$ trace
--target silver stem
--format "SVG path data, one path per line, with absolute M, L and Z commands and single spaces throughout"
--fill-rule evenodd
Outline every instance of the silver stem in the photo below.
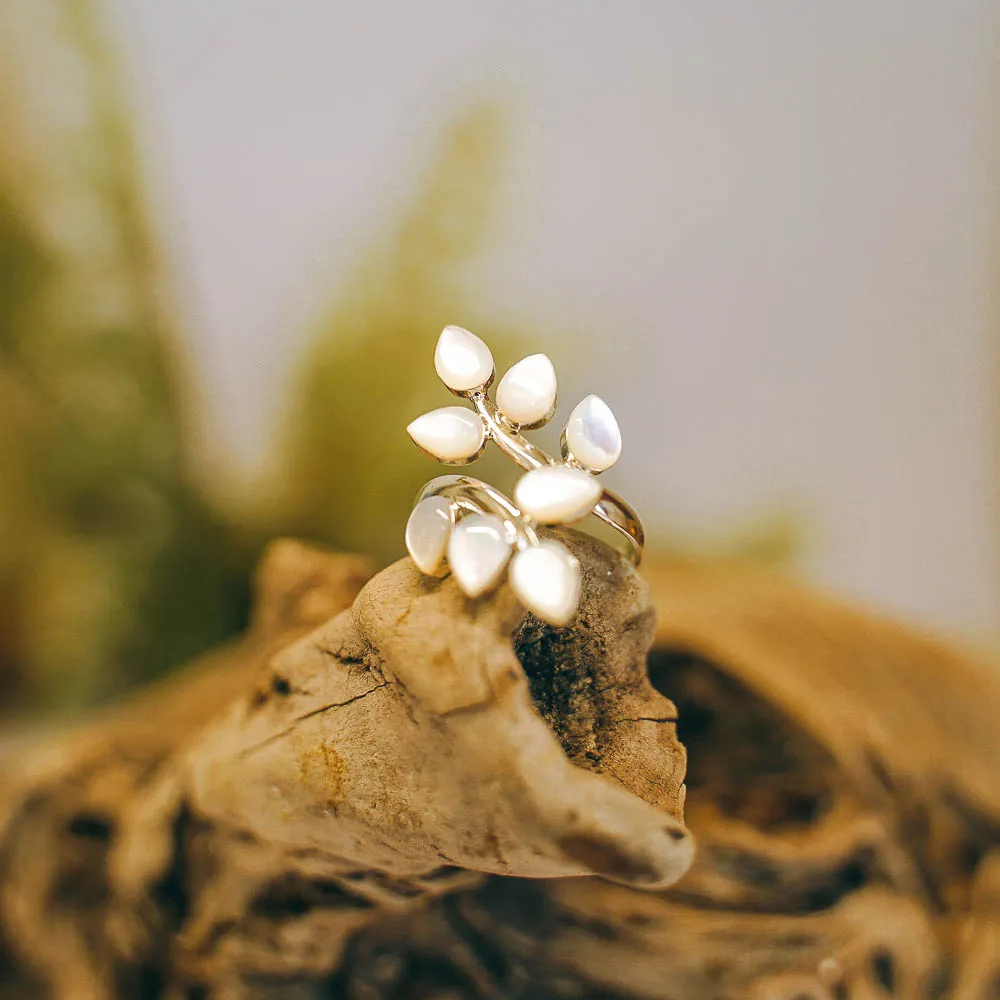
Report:
M 486 391 L 485 386 L 466 394 L 484 422 L 488 435 L 504 453 L 526 471 L 560 464 L 557 460 L 528 440 L 521 434 L 508 428 L 503 421 L 495 404 Z M 645 541 L 644 530 L 638 515 L 634 508 L 613 491 L 603 488 L 601 498 L 591 512 L 600 520 L 622 535 L 629 542 L 629 555 L 635 566 L 640 564 Z M 499 491 L 494 491 L 508 503 L 520 521 L 524 523 L 517 508 Z M 462 477 L 441 477 L 446 478 L 466 478 Z M 480 483 L 479 479 L 470 482 Z

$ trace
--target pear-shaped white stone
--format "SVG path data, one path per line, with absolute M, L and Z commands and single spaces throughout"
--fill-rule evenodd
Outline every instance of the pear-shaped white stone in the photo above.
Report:
M 454 521 L 454 515 L 451 503 L 445 497 L 433 496 L 421 500 L 414 508 L 407 522 L 405 533 L 405 541 L 408 552 L 416 565 L 423 573 L 434 576 L 444 576 L 447 570 L 445 558 L 448 541 Z
M 482 420 L 474 411 L 460 406 L 438 408 L 419 417 L 408 425 L 407 431 L 415 443 L 423 450 L 439 461 L 450 464 L 465 464 L 477 457 L 485 444 L 486 430 Z
M 470 513 L 461 518 L 452 531 L 448 544 L 447 555 L 451 571 L 464 593 L 471 598 L 477 597 L 494 587 L 498 582 L 509 559 L 511 546 L 504 524 L 498 517 L 486 514 Z
M 552 362 L 545 354 L 535 354 L 522 359 L 510 368 L 502 378 L 497 388 L 496 399 L 498 407 L 505 417 L 514 424 L 529 427 L 541 426 L 550 419 L 556 406 L 557 388 L 557 378 Z
M 437 373 L 447 387 L 458 393 L 477 388 L 489 382 L 494 372 L 494 362 L 490 349 L 482 340 L 464 328 L 450 325 L 444 328 L 437 342 L 434 361 Z
M 575 407 L 570 416 L 564 431 L 565 442 L 573 456 L 580 464 L 595 472 L 601 472 L 615 464 L 621 454 L 622 442 L 619 426 L 609 406 L 599 397 L 593 394 L 588 396 Z
M 524 475 L 515 486 L 515 501 L 522 513 L 540 524 L 567 524 L 579 520 L 588 514 L 600 498 L 602 490 L 598 482 L 585 471 L 565 466 L 548 466 L 531 471 Z
M 578 561 L 562 543 L 547 539 L 518 553 L 512 561 L 508 579 L 514 594 L 527 609 L 553 626 L 561 627 L 567 624 L 577 610 L 581 591 L 581 573 Z

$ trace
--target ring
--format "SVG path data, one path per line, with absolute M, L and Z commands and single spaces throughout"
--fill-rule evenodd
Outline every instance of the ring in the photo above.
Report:
M 530 442 L 522 432 L 545 426 L 556 412 L 557 380 L 553 364 L 545 354 L 530 355 L 513 365 L 498 383 L 495 400 L 488 394 L 496 373 L 491 350 L 480 338 L 458 326 L 447 326 L 439 337 L 434 358 L 437 374 L 453 393 L 473 405 L 440 407 L 413 420 L 406 429 L 418 448 L 445 465 L 464 466 L 479 458 L 490 440 L 526 472 L 515 485 L 513 500 L 482 480 L 462 475 L 443 476 L 430 481 L 420 492 L 405 529 L 406 548 L 421 572 L 438 578 L 450 571 L 467 596 L 475 598 L 497 587 L 509 562 L 508 581 L 521 603 L 543 620 L 560 627 L 568 623 L 580 603 L 581 577 L 578 561 L 561 542 L 538 536 L 537 526 L 575 523 L 592 514 L 619 533 L 628 543 L 628 555 L 635 564 L 640 563 L 645 537 L 639 516 L 625 500 L 599 483 L 596 477 L 614 465 L 622 451 L 621 433 L 612 411 L 600 397 L 590 394 L 574 408 L 561 434 L 560 461 Z

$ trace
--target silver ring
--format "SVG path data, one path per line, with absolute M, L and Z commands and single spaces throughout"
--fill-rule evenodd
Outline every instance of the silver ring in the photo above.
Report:
M 429 482 L 420 493 L 406 528 L 406 545 L 413 560 L 426 575 L 442 576 L 450 570 L 467 596 L 477 597 L 497 586 L 510 562 L 509 583 L 524 606 L 553 625 L 566 625 L 577 608 L 580 592 L 580 568 L 573 555 L 557 541 L 539 538 L 536 526 L 574 523 L 592 514 L 625 538 L 631 560 L 640 563 L 645 533 L 637 513 L 624 499 L 599 484 L 596 477 L 616 463 L 621 453 L 621 434 L 613 414 L 603 399 L 590 394 L 574 408 L 561 435 L 561 461 L 530 442 L 522 431 L 542 427 L 555 413 L 558 386 L 552 362 L 542 353 L 519 360 L 501 379 L 494 399 L 488 394 L 496 373 L 492 355 L 485 342 L 463 328 L 448 325 L 441 334 L 435 352 L 435 367 L 444 384 L 456 395 L 470 401 L 473 408 L 452 406 L 434 410 L 413 420 L 406 430 L 420 449 L 441 463 L 463 466 L 477 460 L 491 440 L 525 471 L 515 488 L 513 500 L 483 481 L 465 476 L 443 476 Z

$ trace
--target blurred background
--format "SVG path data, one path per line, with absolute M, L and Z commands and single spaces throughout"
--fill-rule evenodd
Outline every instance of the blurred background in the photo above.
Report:
M 290 532 L 387 561 L 402 553 L 402 529 L 416 488 L 439 471 L 405 436 L 408 419 L 450 399 L 432 372 L 433 343 L 446 322 L 468 326 L 491 344 L 501 370 L 525 354 L 544 350 L 556 362 L 564 413 L 584 393 L 598 391 L 619 415 L 627 449 L 611 480 L 644 514 L 656 553 L 775 560 L 846 596 L 919 624 L 993 642 L 1000 628 L 1000 513 L 997 500 L 1000 222 L 1000 6 L 987 0 L 734 0 L 625 2 L 217 0 L 0 0 L 0 703 L 7 714 L 81 707 L 150 678 L 243 627 L 250 569 L 266 539 Z M 514 470 L 494 461 L 482 474 L 508 486 Z

